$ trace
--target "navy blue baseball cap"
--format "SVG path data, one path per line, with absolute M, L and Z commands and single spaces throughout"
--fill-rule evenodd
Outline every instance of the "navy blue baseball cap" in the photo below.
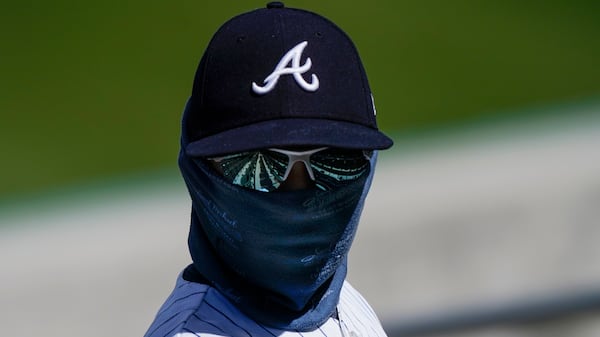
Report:
M 378 129 L 373 98 L 361 60 L 351 39 L 335 24 L 319 15 L 305 10 L 287 8 L 280 2 L 271 2 L 267 6 L 235 17 L 223 24 L 210 41 L 196 71 L 192 92 L 184 110 L 182 137 L 186 153 L 191 156 L 214 156 L 271 147 L 317 146 L 375 150 L 390 148 L 394 142 Z

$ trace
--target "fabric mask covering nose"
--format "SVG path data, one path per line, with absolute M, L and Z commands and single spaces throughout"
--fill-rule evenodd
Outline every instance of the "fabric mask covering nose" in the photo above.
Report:
M 223 179 L 202 160 L 189 157 L 181 150 L 179 164 L 190 193 L 193 207 L 190 234 L 188 242 L 195 268 L 240 309 L 255 320 L 273 327 L 306 331 L 317 327 L 328 319 L 335 309 L 346 273 L 346 258 L 355 234 L 363 204 L 371 181 L 372 171 L 355 181 L 334 191 L 308 190 L 264 193 L 232 185 Z M 376 154 L 371 161 L 373 168 Z

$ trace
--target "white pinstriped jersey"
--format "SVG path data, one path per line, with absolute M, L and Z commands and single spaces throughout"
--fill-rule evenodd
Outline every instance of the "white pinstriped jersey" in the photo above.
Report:
M 214 288 L 207 285 L 186 281 L 179 275 L 175 288 L 169 297 L 160 309 L 144 337 L 217 337 L 221 336 L 236 337 L 253 337 L 272 336 L 293 337 L 385 337 L 386 335 L 377 317 L 372 309 L 362 296 L 346 281 L 343 286 L 338 307 L 338 318 L 330 318 L 316 330 L 308 332 L 290 331 L 285 331 L 264 326 L 251 319 L 242 313 Z

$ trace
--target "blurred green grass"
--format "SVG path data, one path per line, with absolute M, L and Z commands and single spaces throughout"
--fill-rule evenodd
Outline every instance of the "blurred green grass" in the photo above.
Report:
M 264 6 L 264 2 L 141 1 L 137 0 L 76 2 L 63 0 L 48 2 L 37 1 L 3 3 L 0 7 L 0 118 L 0 152 L 2 156 L 0 197 L 43 190 L 64 184 L 73 184 L 109 175 L 124 174 L 175 165 L 178 146 L 180 112 L 190 91 L 196 65 L 211 35 L 224 21 L 241 12 Z M 367 69 L 377 105 L 380 127 L 393 135 L 443 126 L 456 125 L 502 115 L 511 118 L 526 108 L 599 97 L 600 90 L 600 1 L 418 1 L 413 2 L 384 0 L 356 3 L 337 1 L 286 1 L 287 6 L 305 8 L 321 13 L 346 30 L 356 43 Z

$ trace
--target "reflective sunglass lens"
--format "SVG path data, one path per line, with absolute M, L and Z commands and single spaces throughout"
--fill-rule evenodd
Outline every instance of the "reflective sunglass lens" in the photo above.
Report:
M 223 176 L 233 184 L 256 190 L 268 192 L 277 189 L 283 180 L 283 175 L 287 167 L 287 158 L 284 154 L 283 158 L 272 156 L 261 151 L 236 154 L 220 158 L 216 161 L 221 168 Z
M 335 188 L 347 182 L 356 180 L 369 171 L 370 166 L 368 157 L 363 150 L 350 150 L 330 149 L 315 154 L 311 158 L 311 165 L 316 175 L 316 180 L 319 188 L 327 190 Z

